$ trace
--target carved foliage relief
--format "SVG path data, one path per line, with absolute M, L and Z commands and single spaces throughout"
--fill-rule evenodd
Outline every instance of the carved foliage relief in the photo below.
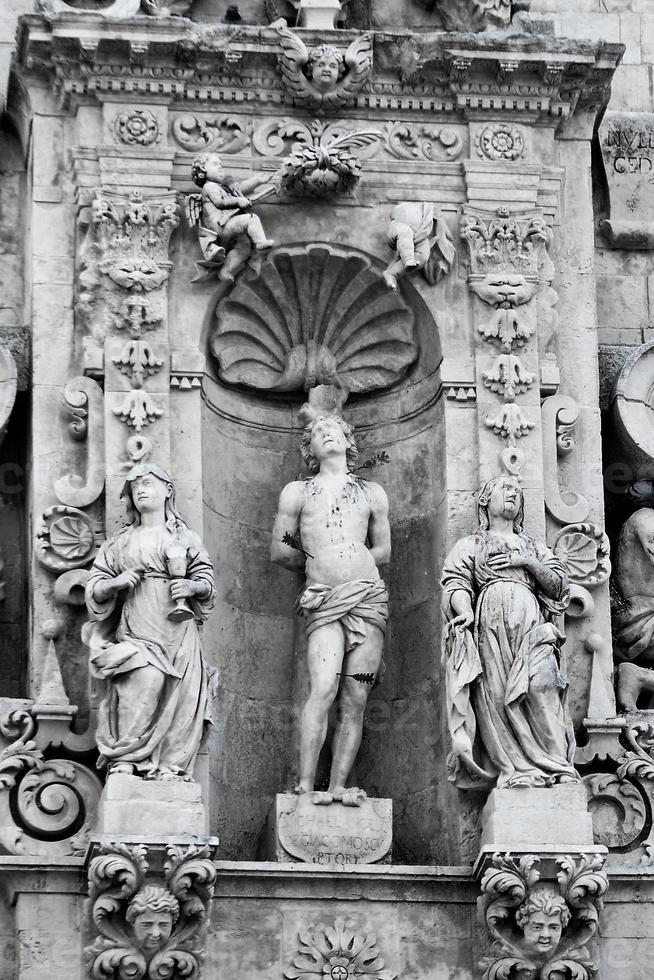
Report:
M 337 918 L 331 926 L 315 929 L 310 932 L 301 932 L 298 937 L 298 950 L 293 957 L 291 965 L 284 970 L 285 980 L 315 980 L 326 977 L 332 980 L 353 980 L 358 977 L 364 977 L 368 980 L 397 980 L 397 974 L 386 966 L 378 947 L 376 935 L 348 927 L 343 918 Z
M 483 877 L 481 885 L 480 913 L 492 939 L 491 954 L 482 962 L 483 980 L 496 980 L 519 976 L 525 980 L 589 980 L 598 970 L 597 934 L 603 894 L 608 890 L 608 880 L 603 869 L 603 855 L 562 856 L 555 860 L 555 868 L 545 877 L 540 867 L 540 859 L 534 855 L 516 856 L 496 853 Z
M 96 978 L 112 977 L 139 980 L 165 977 L 171 980 L 197 980 L 204 951 L 205 923 L 213 892 L 216 873 L 208 847 L 191 845 L 186 849 L 172 845 L 166 847 L 161 876 L 149 876 L 150 856 L 145 845 L 130 846 L 116 843 L 104 846 L 89 866 L 89 900 L 90 924 L 96 939 L 85 949 L 90 976 Z
M 462 219 L 461 234 L 468 246 L 470 258 L 470 272 L 468 280 L 470 288 L 492 312 L 479 324 L 479 331 L 484 340 L 498 351 L 490 367 L 482 373 L 484 384 L 503 399 L 497 411 L 486 416 L 485 425 L 506 442 L 508 448 L 500 454 L 504 469 L 518 477 L 524 464 L 524 454 L 517 444 L 534 426 L 516 400 L 537 381 L 535 374 L 524 365 L 520 351 L 535 334 L 537 311 L 533 301 L 542 284 L 551 282 L 553 267 L 547 251 L 552 234 L 540 212 L 536 211 L 514 214 L 507 208 L 499 208 L 494 217 L 466 208 Z

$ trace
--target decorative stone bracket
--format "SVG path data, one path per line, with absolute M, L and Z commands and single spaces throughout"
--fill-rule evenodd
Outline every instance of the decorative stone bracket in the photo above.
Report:
M 597 972 L 599 965 L 596 940 L 603 897 L 608 888 L 608 880 L 603 870 L 604 856 L 597 854 L 574 854 L 552 857 L 529 854 L 517 855 L 494 853 L 482 877 L 479 912 L 492 940 L 491 954 L 482 961 L 483 980 L 497 980 L 519 975 L 524 980 L 587 980 Z
M 93 848 L 94 853 L 89 866 L 89 927 L 95 937 L 85 951 L 90 977 L 129 977 L 135 980 L 154 980 L 165 977 L 171 980 L 197 980 L 204 954 L 206 920 L 213 894 L 216 872 L 209 845 L 169 843 L 157 846 L 142 844 L 132 845 L 109 841 Z

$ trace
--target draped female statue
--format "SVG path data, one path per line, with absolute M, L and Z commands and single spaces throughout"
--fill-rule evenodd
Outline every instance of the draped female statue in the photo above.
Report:
M 159 466 L 141 464 L 130 469 L 123 492 L 131 521 L 103 545 L 94 563 L 86 589 L 86 601 L 91 621 L 84 627 L 84 638 L 90 649 L 90 673 L 99 688 L 100 698 L 96 738 L 100 754 L 99 764 L 117 772 L 132 773 L 154 779 L 181 777 L 190 779 L 207 715 L 208 688 L 207 673 L 202 654 L 198 623 L 205 619 L 214 601 L 213 568 L 199 537 L 189 529 L 176 509 L 173 482 Z
M 499 787 L 550 785 L 579 779 L 573 767 L 574 734 L 566 706 L 567 679 L 561 670 L 560 651 L 564 638 L 552 618 L 565 611 L 570 598 L 565 566 L 545 546 L 523 530 L 523 497 L 520 485 L 510 478 L 499 477 L 486 483 L 478 497 L 479 531 L 458 541 L 446 559 L 442 578 L 444 619 L 443 654 L 445 659 L 449 725 L 452 742 L 451 778 L 464 789 L 495 783 Z

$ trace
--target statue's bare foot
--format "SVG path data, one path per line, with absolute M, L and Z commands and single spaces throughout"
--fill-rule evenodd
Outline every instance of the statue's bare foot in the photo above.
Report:
M 345 806 L 358 807 L 366 800 L 367 796 L 364 790 L 356 787 L 352 787 L 334 791 L 333 796 L 334 800 L 339 801 Z
M 331 805 L 334 801 L 334 797 L 331 792 L 321 791 L 313 791 L 311 795 L 311 802 L 315 805 Z
M 408 270 L 418 268 L 419 262 L 415 259 L 409 259 L 405 261 L 405 268 Z
M 263 251 L 273 247 L 275 244 L 275 240 L 266 239 L 257 243 L 255 246 L 256 250 Z
M 383 271 L 383 278 L 387 286 L 391 289 L 395 291 L 397 288 L 397 278 L 391 273 L 387 271 Z

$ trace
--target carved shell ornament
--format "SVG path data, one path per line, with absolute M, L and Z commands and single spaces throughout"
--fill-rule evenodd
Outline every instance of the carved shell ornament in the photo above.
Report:
M 216 314 L 218 325 L 211 338 L 211 349 L 218 360 L 220 377 L 226 382 L 271 391 L 302 391 L 321 384 L 338 384 L 350 392 L 361 393 L 388 387 L 400 380 L 417 356 L 413 313 L 401 294 L 387 290 L 380 272 L 365 254 L 333 245 L 315 244 L 281 247 L 272 251 L 257 278 L 242 278 L 227 297 L 218 304 Z
M 554 544 L 554 553 L 566 564 L 571 581 L 593 589 L 607 580 L 611 571 L 609 539 L 601 528 L 589 522 L 567 525 L 559 533 Z

